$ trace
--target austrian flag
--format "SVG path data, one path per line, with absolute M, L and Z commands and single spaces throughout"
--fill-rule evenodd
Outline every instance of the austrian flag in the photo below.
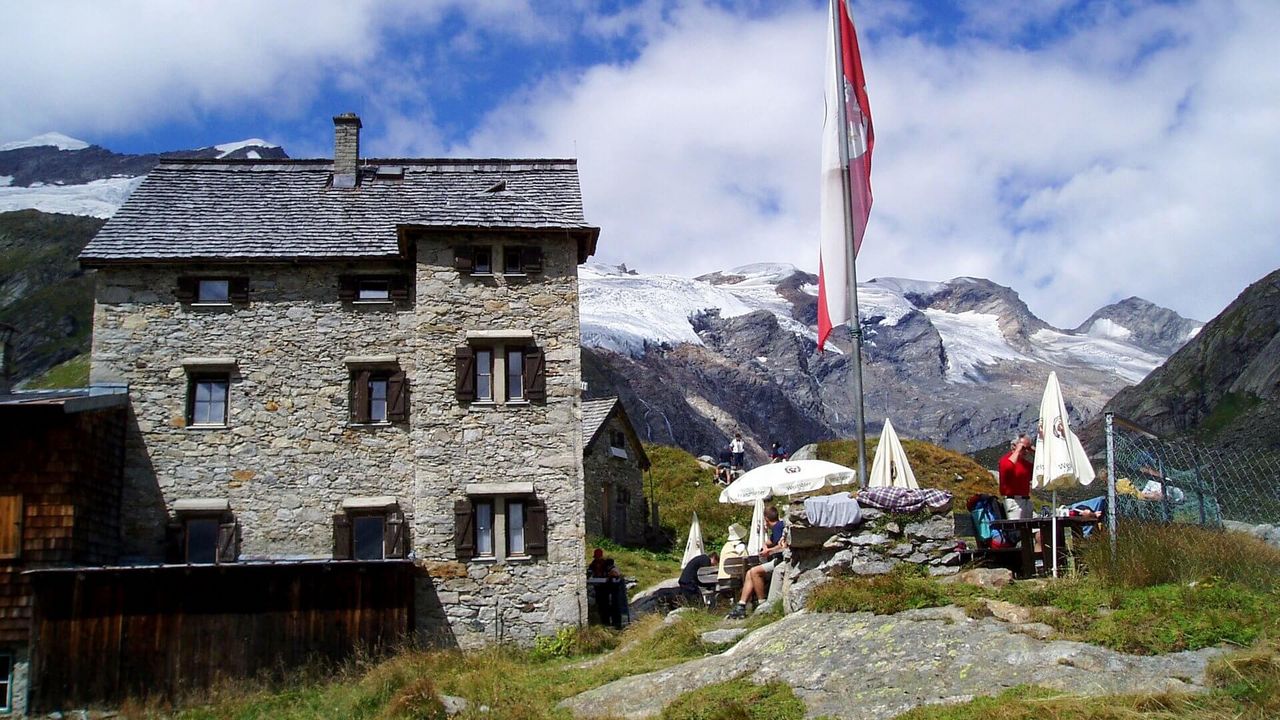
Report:
M 818 348 L 823 348 L 833 328 L 850 321 L 850 293 L 855 292 L 852 274 L 853 263 L 862 242 L 872 203 L 870 179 L 874 134 L 859 48 L 848 0 L 831 0 L 831 24 L 827 47 L 826 111 L 824 122 L 822 153 L 821 223 L 818 305 Z

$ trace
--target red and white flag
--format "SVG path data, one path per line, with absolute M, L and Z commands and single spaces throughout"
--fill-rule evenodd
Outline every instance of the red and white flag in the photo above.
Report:
M 818 304 L 818 348 L 823 348 L 833 328 L 849 322 L 849 293 L 854 290 L 849 273 L 849 254 L 856 256 L 862 242 L 872 203 L 870 179 L 874 134 L 859 48 L 848 0 L 830 0 L 833 4 L 827 46 L 826 114 L 824 122 L 822 153 L 821 228 Z M 848 166 L 842 160 L 840 119 L 843 114 Z M 852 226 L 852 247 L 846 234 L 846 221 Z M 846 196 L 844 177 L 847 171 L 848 191 Z M 840 53 L 836 47 L 837 37 L 840 43 Z

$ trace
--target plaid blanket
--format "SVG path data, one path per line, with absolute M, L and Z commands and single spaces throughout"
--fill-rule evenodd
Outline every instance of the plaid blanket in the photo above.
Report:
M 939 511 L 949 506 L 953 496 L 945 491 L 934 489 L 911 489 L 895 487 L 877 487 L 863 490 L 858 493 L 857 500 L 861 505 L 873 507 L 890 512 L 911 513 L 927 508 L 933 511 Z

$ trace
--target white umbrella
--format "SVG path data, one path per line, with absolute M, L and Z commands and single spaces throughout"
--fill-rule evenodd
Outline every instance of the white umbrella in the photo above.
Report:
M 868 487 L 892 487 L 896 486 L 912 489 L 919 488 L 903 448 L 890 420 L 886 418 L 874 458 L 868 483 Z
M 689 563 L 689 561 L 700 555 L 705 554 L 704 545 L 699 521 L 696 512 L 694 512 L 686 544 L 686 548 L 681 563 L 682 568 Z
M 820 460 L 799 460 L 763 465 L 744 474 L 721 492 L 719 502 L 724 503 L 746 504 L 778 495 L 786 495 L 815 491 L 831 485 L 847 484 L 855 479 L 855 471 L 838 464 Z
M 1082 444 L 1070 429 L 1067 412 L 1059 383 L 1055 372 L 1050 372 L 1040 407 L 1040 419 L 1037 435 L 1032 484 L 1034 488 L 1048 489 L 1052 491 L 1053 514 L 1051 524 L 1053 548 L 1053 575 L 1057 577 L 1057 517 L 1056 492 L 1060 488 L 1091 484 L 1095 478 L 1095 472 L 1089 462 Z
M 759 556 L 765 547 L 765 542 L 767 530 L 764 515 L 764 499 L 756 499 L 754 507 L 747 547 L 748 556 Z

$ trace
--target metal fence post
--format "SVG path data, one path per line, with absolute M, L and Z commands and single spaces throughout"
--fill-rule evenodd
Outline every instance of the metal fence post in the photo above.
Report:
M 1115 461 L 1113 419 L 1115 413 L 1107 412 L 1105 417 L 1106 452 L 1107 456 L 1107 503 L 1106 514 L 1108 525 L 1112 563 L 1116 560 L 1117 537 L 1117 519 L 1118 511 L 1116 491 Z

